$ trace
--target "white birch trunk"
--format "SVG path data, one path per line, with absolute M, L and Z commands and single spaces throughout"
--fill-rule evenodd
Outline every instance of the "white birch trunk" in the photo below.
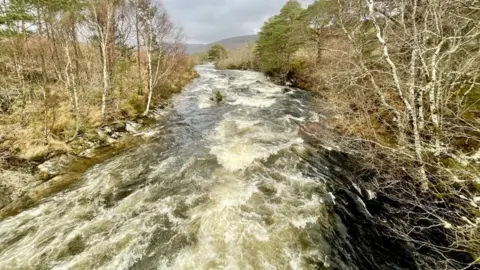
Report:
M 391 75 L 393 79 L 396 90 L 405 107 L 406 113 L 411 123 L 414 140 L 414 150 L 416 155 L 416 159 L 419 164 L 419 175 L 422 183 L 422 187 L 424 190 L 428 189 L 428 181 L 424 167 L 423 154 L 423 150 L 421 142 L 421 137 L 419 131 L 417 115 L 414 104 L 415 97 L 414 95 L 414 88 L 412 88 L 413 91 L 409 91 L 407 96 L 404 95 L 400 78 L 399 79 L 397 68 L 395 64 L 392 60 L 389 54 L 389 49 L 385 39 L 382 34 L 381 29 L 376 17 L 375 6 L 374 0 L 366 0 L 366 3 L 369 9 L 369 15 L 375 27 L 377 38 L 383 49 L 383 55 L 391 70 Z
M 75 119 L 75 131 L 73 136 L 68 140 L 71 141 L 73 140 L 77 137 L 79 129 L 79 119 L 78 100 L 78 96 L 77 92 L 75 75 L 72 68 L 72 62 L 69 48 L 68 44 L 68 40 L 65 46 L 65 50 L 67 58 L 67 63 L 65 72 L 66 74 L 66 79 L 68 91 L 71 93 L 73 104 L 72 102 L 73 111 Z
M 148 80 L 148 95 L 146 107 L 145 112 L 142 114 L 145 116 L 148 114 L 150 109 L 152 96 L 153 94 L 153 76 L 152 57 L 153 29 L 152 20 L 151 22 L 152 17 L 147 20 L 147 37 L 148 35 L 147 42 L 147 58 L 148 64 L 147 62 Z

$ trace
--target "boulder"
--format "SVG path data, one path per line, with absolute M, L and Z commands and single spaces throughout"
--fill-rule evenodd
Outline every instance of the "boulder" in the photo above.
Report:
M 139 129 L 140 125 L 134 122 L 129 122 L 131 121 L 127 122 L 125 128 L 127 132 L 132 133 L 137 133 L 138 129 Z
M 51 159 L 37 166 L 38 171 L 40 179 L 44 181 L 63 173 L 66 169 L 73 159 L 73 156 L 63 155 L 62 156 L 58 156 Z
M 118 132 L 113 132 L 110 136 L 111 138 L 117 140 L 115 139 L 120 139 L 122 136 L 122 134 Z

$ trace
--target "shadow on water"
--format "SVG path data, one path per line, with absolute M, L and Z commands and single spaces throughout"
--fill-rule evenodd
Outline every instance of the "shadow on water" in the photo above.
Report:
M 408 209 L 408 205 L 390 198 L 386 193 L 399 191 L 393 188 L 384 190 L 378 193 L 372 198 L 368 191 L 362 187 L 363 184 L 377 177 L 376 173 L 363 169 L 354 156 L 334 150 L 312 147 L 308 154 L 301 155 L 303 159 L 313 167 L 318 168 L 325 176 L 327 188 L 331 194 L 328 210 L 330 217 L 330 228 L 323 231 L 323 235 L 330 247 L 330 269 L 392 269 L 401 270 L 428 269 L 437 262 L 443 260 L 453 260 L 468 266 L 463 269 L 478 269 L 470 264 L 475 259 L 466 252 L 452 250 L 443 254 L 436 253 L 436 250 L 431 250 L 428 244 L 417 244 L 401 239 L 393 227 L 398 223 L 405 223 L 405 216 L 408 211 L 399 209 Z M 413 239 L 417 239 L 438 247 L 449 247 L 450 243 L 445 232 L 434 227 L 428 228 L 430 224 L 412 224 L 427 227 L 424 231 L 409 236 Z M 392 213 L 390 209 L 396 209 L 396 213 Z M 430 199 L 435 202 L 435 197 Z M 323 269 L 323 264 L 318 269 Z
M 369 177 L 358 173 L 355 163 L 349 155 L 333 150 L 311 148 L 306 154 L 301 154 L 302 158 L 314 168 L 319 170 L 311 174 L 320 173 L 321 178 L 325 180 L 327 188 L 331 195 L 326 195 L 327 209 L 329 216 L 329 228 L 323 230 L 323 236 L 330 247 L 328 253 L 330 265 L 326 268 L 322 263 L 318 269 L 391 269 L 402 270 L 419 269 L 416 261 L 414 248 L 405 242 L 389 236 L 384 228 L 376 223 L 371 214 L 376 211 L 381 211 L 381 205 L 367 200 L 361 192 L 354 187 L 354 178 Z

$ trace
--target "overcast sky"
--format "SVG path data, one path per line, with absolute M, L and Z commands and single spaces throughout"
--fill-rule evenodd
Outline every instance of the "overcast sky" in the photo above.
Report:
M 278 13 L 287 0 L 163 0 L 164 5 L 174 22 L 183 29 L 188 43 L 208 43 L 231 37 L 255 34 L 259 31 L 265 21 L 271 16 Z M 300 0 L 305 5 L 314 1 L 312 0 Z

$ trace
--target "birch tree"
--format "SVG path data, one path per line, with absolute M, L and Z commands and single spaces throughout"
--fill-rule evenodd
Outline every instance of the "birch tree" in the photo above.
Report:
M 343 79 L 331 84 L 340 88 L 357 91 L 359 96 L 375 94 L 374 106 L 365 109 L 367 122 L 378 121 L 376 113 L 381 112 L 381 125 L 395 118 L 395 125 L 388 126 L 389 130 L 386 136 L 394 136 L 398 138 L 394 144 L 383 136 L 377 136 L 378 126 L 368 127 L 373 135 L 359 140 L 372 147 L 362 152 L 372 164 L 378 165 L 386 161 L 388 167 L 373 168 L 390 178 L 380 180 L 375 186 L 392 201 L 400 202 L 399 209 L 388 209 L 393 213 L 400 214 L 409 213 L 399 226 L 393 224 L 391 230 L 395 236 L 426 249 L 438 260 L 433 262 L 437 269 L 468 269 L 480 261 L 468 260 L 469 250 L 479 250 L 478 235 L 479 224 L 474 213 L 478 207 L 474 200 L 478 195 L 478 190 L 469 187 L 478 185 L 478 167 L 480 143 L 480 85 L 478 69 L 480 65 L 480 5 L 479 1 L 433 0 L 422 1 L 418 0 L 386 1 L 376 0 L 349 1 L 337 0 L 338 11 L 334 16 L 335 27 L 342 31 L 346 40 L 350 41 L 351 49 L 340 52 L 351 69 L 346 72 L 342 70 L 332 75 Z M 442 228 L 441 234 L 446 240 L 440 243 L 429 234 L 439 233 L 433 228 Z M 462 261 L 450 253 L 457 252 L 466 256 Z M 390 175 L 381 170 L 393 170 L 397 168 L 396 174 Z
M 90 2 L 90 14 L 91 15 L 90 22 L 99 43 L 102 67 L 103 81 L 103 87 L 101 107 L 102 116 L 105 118 L 107 102 L 107 99 L 110 92 L 111 82 L 111 66 L 113 61 L 109 58 L 114 54 L 109 50 L 109 45 L 113 37 L 111 37 L 112 31 L 115 15 L 115 0 L 99 0 Z
M 153 94 L 161 79 L 167 75 L 174 63 L 171 59 L 167 59 L 166 48 L 169 41 L 174 43 L 174 29 L 167 13 L 161 4 L 157 3 L 155 4 L 149 0 L 140 0 L 137 2 L 138 16 L 141 23 L 140 31 L 145 47 L 147 58 L 147 91 L 146 108 L 144 112 L 144 116 L 149 113 L 152 102 Z

